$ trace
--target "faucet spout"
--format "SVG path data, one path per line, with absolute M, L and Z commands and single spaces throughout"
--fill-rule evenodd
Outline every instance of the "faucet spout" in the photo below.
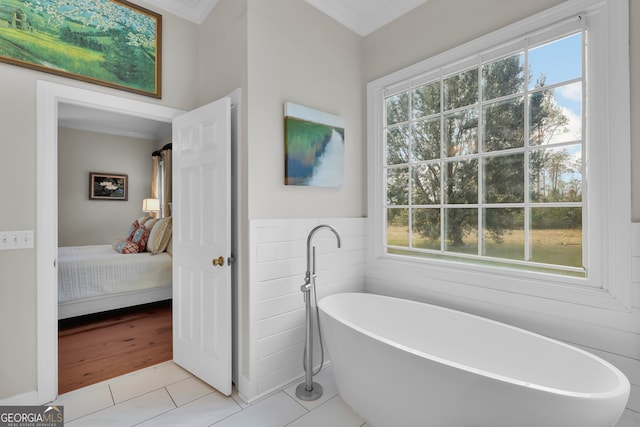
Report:
M 337 240 L 337 247 L 340 248 L 341 246 L 341 239 L 338 231 L 332 226 L 324 224 L 319 225 L 312 229 L 308 236 L 307 241 L 307 271 L 305 281 L 310 280 L 311 272 L 315 273 L 315 262 L 312 269 L 312 254 L 315 255 L 315 247 L 313 252 L 311 249 L 311 246 L 313 238 L 317 232 L 323 229 L 327 229 L 333 232 Z

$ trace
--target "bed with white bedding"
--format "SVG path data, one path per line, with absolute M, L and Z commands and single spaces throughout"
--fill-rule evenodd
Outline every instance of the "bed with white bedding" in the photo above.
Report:
M 168 299 L 172 298 L 172 257 L 168 252 L 155 253 L 145 252 L 130 254 L 124 254 L 114 251 L 111 245 L 93 245 L 89 246 L 59 247 L 58 252 L 58 285 L 59 319 L 72 317 L 109 310 Z

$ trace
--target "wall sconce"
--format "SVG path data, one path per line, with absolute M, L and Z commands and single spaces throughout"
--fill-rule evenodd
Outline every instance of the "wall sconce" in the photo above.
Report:
M 147 199 L 143 199 L 142 207 L 142 211 L 150 214 L 150 216 L 155 217 L 160 210 L 160 199 L 148 198 Z

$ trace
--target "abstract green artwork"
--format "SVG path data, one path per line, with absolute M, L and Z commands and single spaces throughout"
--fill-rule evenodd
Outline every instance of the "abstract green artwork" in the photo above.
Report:
M 344 178 L 344 121 L 341 117 L 292 103 L 285 103 L 285 185 L 292 185 L 322 187 L 342 187 Z

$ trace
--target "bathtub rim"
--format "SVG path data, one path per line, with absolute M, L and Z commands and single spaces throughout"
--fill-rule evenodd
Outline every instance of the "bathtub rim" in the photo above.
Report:
M 523 387 L 563 396 L 577 398 L 594 400 L 618 397 L 626 395 L 627 402 L 630 394 L 630 383 L 627 377 L 617 367 L 605 360 L 585 350 L 558 340 L 522 328 L 474 314 L 429 303 L 404 298 L 366 292 L 345 292 L 325 296 L 319 300 L 318 306 L 321 311 L 344 325 L 372 338 L 401 350 L 432 361 L 477 375 Z M 343 318 L 330 315 L 324 307 L 332 299 L 348 295 L 369 298 L 380 298 L 398 300 L 406 303 L 430 306 L 446 312 L 459 314 L 513 330 L 563 347 L 576 352 L 584 357 L 588 357 L 603 365 L 616 376 L 619 385 L 612 390 L 600 392 L 581 392 L 566 390 L 524 381 L 476 368 L 417 350 L 371 332 Z

